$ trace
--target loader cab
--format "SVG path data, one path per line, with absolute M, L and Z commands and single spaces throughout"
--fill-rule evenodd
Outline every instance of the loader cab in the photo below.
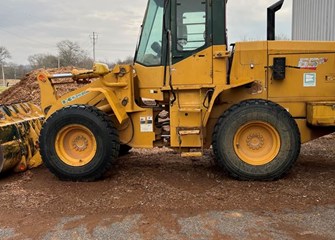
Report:
M 163 89 L 177 87 L 180 85 L 192 85 L 213 84 L 213 45 L 220 45 L 226 50 L 226 41 L 225 18 L 226 0 L 149 0 L 146 13 L 143 21 L 141 35 L 137 49 L 135 59 L 135 66 L 139 96 L 143 98 L 148 98 L 163 101 L 166 97 L 167 92 Z

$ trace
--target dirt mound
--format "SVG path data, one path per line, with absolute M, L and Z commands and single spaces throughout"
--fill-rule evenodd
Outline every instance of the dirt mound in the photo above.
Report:
M 36 78 L 38 73 L 42 71 L 46 71 L 52 74 L 59 73 L 67 73 L 72 71 L 75 67 L 63 67 L 65 68 L 47 69 L 39 69 L 29 72 L 19 83 L 12 87 L 11 87 L 0 94 L 0 104 L 11 104 L 21 102 L 25 102 L 30 101 L 37 105 L 40 105 L 40 91 L 38 83 Z M 76 89 L 79 85 L 76 83 L 69 84 L 63 85 L 58 85 L 56 89 L 59 96 L 60 96 L 68 92 Z M 64 78 L 56 81 L 63 82 L 68 82 L 72 80 L 70 79 Z

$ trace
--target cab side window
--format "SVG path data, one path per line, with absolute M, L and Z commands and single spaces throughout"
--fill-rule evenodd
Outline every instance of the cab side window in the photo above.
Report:
M 139 45 L 137 58 L 136 60 L 137 62 L 146 66 L 157 66 L 161 65 L 162 59 L 162 47 L 161 47 L 163 35 L 163 16 L 164 10 L 163 8 L 164 4 L 164 0 L 157 0 L 153 1 L 150 1 L 144 22 L 141 40 Z
M 176 19 L 177 39 L 177 51 L 193 51 L 199 48 L 204 46 L 206 43 L 206 1 L 181 0 L 177 0 L 177 9 L 176 13 L 177 15 Z

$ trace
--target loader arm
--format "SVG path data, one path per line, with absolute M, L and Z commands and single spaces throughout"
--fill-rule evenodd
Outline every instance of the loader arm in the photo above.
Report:
M 75 69 L 70 73 L 52 75 L 46 72 L 41 72 L 37 77 L 41 92 L 41 106 L 47 118 L 56 111 L 62 108 L 70 105 L 79 104 L 95 105 L 105 111 L 111 110 L 115 115 L 119 123 L 123 124 L 128 117 L 125 108 L 121 104 L 118 98 L 118 92 L 123 88 L 128 88 L 129 81 L 123 81 L 122 77 L 126 74 L 125 69 L 118 66 L 116 66 L 111 72 L 105 64 L 95 64 L 92 70 L 79 71 Z M 71 78 L 76 82 L 85 82 L 84 86 L 79 88 L 76 90 L 62 96 L 58 96 L 55 86 L 56 82 L 52 81 L 60 78 Z M 120 81 L 120 76 L 122 76 Z

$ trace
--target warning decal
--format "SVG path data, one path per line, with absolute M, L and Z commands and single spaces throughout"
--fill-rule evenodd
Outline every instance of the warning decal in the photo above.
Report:
M 318 66 L 327 62 L 329 60 L 326 58 L 300 58 L 298 65 L 299 68 L 303 69 L 307 69 L 316 70 Z
M 152 132 L 153 130 L 153 118 L 152 116 L 149 116 L 145 117 L 140 117 L 140 131 L 143 132 Z
M 81 92 L 75 95 L 69 97 L 62 101 L 62 104 L 65 105 L 75 100 L 88 94 L 90 92 L 88 91 L 84 91 L 82 92 Z
M 316 87 L 316 73 L 304 73 L 304 77 L 303 82 L 304 87 Z

